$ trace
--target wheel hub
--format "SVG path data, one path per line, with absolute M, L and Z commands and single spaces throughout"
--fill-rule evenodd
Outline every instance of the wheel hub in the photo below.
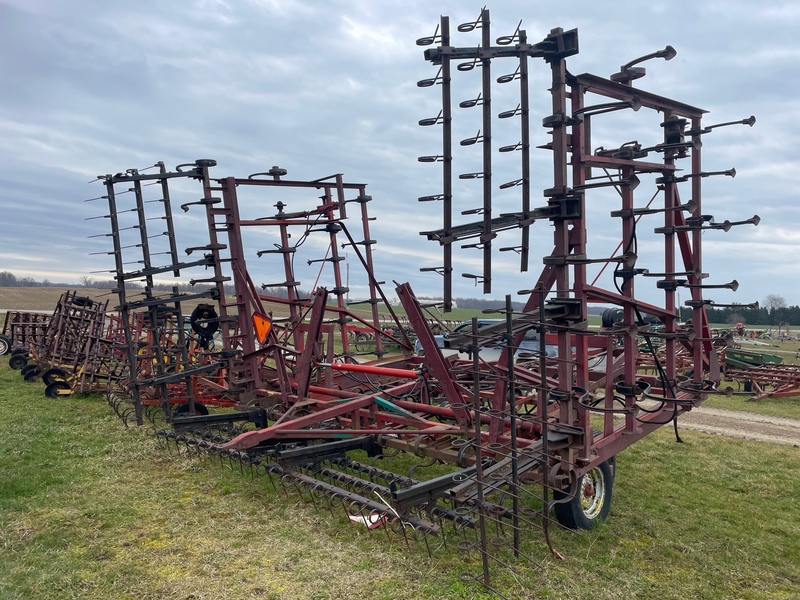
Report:
M 599 468 L 594 468 L 583 476 L 580 488 L 580 495 L 581 507 L 586 517 L 590 519 L 593 519 L 600 515 L 605 502 L 605 481 L 602 473 Z

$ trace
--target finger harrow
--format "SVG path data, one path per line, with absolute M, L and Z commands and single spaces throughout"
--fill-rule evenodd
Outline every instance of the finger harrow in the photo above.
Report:
M 21 353 L 30 351 L 32 345 L 37 346 L 43 344 L 44 337 L 51 315 L 42 313 L 15 311 L 8 311 L 5 315 L 2 329 L 0 331 L 5 349 L 0 355 L 13 352 Z
M 158 441 L 185 454 L 209 455 L 248 474 L 266 476 L 276 490 L 297 493 L 316 506 L 397 538 L 449 545 L 475 556 L 480 572 L 463 574 L 491 589 L 491 570 L 524 555 L 523 535 L 540 530 L 553 554 L 550 529 L 554 522 L 571 529 L 589 528 L 609 514 L 617 453 L 701 403 L 720 381 L 719 340 L 708 329 L 705 289 L 736 289 L 739 283 L 707 283 L 702 261 L 703 234 L 759 222 L 758 217 L 719 223 L 703 212 L 701 182 L 710 176 L 735 176 L 735 170 L 702 170 L 702 138 L 723 125 L 753 124 L 755 119 L 705 126 L 704 110 L 633 86 L 645 73 L 640 61 L 675 56 L 671 47 L 629 62 L 609 78 L 568 72 L 565 60 L 578 52 L 577 31 L 554 30 L 534 44 L 521 27 L 492 41 L 489 10 L 484 9 L 475 21 L 457 26 L 458 35 L 481 35 L 463 46 L 453 45 L 448 17 L 442 17 L 434 35 L 417 41 L 436 74 L 417 85 L 441 90 L 441 111 L 419 125 L 441 127 L 441 151 L 418 159 L 441 166 L 442 188 L 418 200 L 442 204 L 442 227 L 421 234 L 442 249 L 442 264 L 421 269 L 442 275 L 444 313 L 452 309 L 452 277 L 459 264 L 453 248 L 458 244 L 481 273 L 462 273 L 491 293 L 496 252 L 517 253 L 522 278 L 538 231 L 554 241 L 540 274 L 522 292 L 521 310 L 506 295 L 498 323 L 452 333 L 442 349 L 433 329 L 445 325 L 431 305 L 419 301 L 409 283 L 392 282 L 403 312 L 393 306 L 377 274 L 366 184 L 347 182 L 342 175 L 296 181 L 280 166 L 244 177 L 216 177 L 214 160 L 199 160 L 170 171 L 160 162 L 152 173 L 134 169 L 101 178 L 114 257 L 124 369 L 107 399 L 125 422 L 153 420 Z M 544 206 L 532 205 L 531 59 L 542 59 L 549 69 L 551 114 L 542 117 L 547 139 L 539 148 L 552 156 L 552 179 L 543 184 Z M 179 257 L 170 186 L 176 180 L 199 190 L 179 206 L 207 225 L 207 237 Z M 589 234 L 589 216 L 606 205 L 622 239 L 609 253 Z M 651 140 L 620 143 L 616 138 L 640 109 L 659 119 Z M 616 317 L 600 331 L 587 327 L 587 307 L 592 304 L 613 305 Z M 517 107 L 496 114 L 491 100 L 497 86 L 516 85 Z M 658 266 L 639 266 L 639 246 L 648 236 L 643 224 L 654 219 L 651 258 Z M 497 148 L 491 131 L 501 118 L 521 141 Z M 676 307 L 680 288 L 688 290 L 693 325 L 679 325 Z M 476 123 L 479 133 L 454 144 L 454 121 Z M 194 293 L 181 292 L 176 282 L 200 269 L 206 273 L 190 279 Z M 475 162 L 477 148 L 482 170 L 457 172 L 461 165 Z M 634 192 L 649 185 L 656 192 L 644 203 Z M 635 291 L 646 290 L 664 302 L 643 302 Z M 516 171 L 514 178 L 498 185 L 492 174 Z M 495 77 L 493 67 L 510 64 L 511 74 Z M 597 283 L 610 264 L 610 290 Z M 185 329 L 186 301 L 198 302 Z M 252 274 L 267 273 L 270 279 L 258 288 Z M 520 345 L 533 332 L 539 349 Z M 156 285 L 167 278 L 175 283 L 169 292 Z M 499 357 L 488 360 L 484 348 L 497 348 Z M 147 231 L 154 219 L 165 231 Z M 681 200 L 682 187 L 688 187 L 691 200 Z M 454 106 L 454 95 L 471 97 Z M 511 236 L 514 246 L 496 247 Z M 505 160 L 493 166 L 497 149 Z
M 61 296 L 53 313 L 45 319 L 38 316 L 32 319 L 22 313 L 12 316 L 12 330 L 20 334 L 14 339 L 28 339 L 27 346 L 15 349 L 10 364 L 13 368 L 19 368 L 26 381 L 33 381 L 41 377 L 46 386 L 45 395 L 54 399 L 74 393 L 92 393 L 103 392 L 116 377 L 111 339 L 119 326 L 113 316 L 107 318 L 107 302 L 97 302 L 70 290 Z

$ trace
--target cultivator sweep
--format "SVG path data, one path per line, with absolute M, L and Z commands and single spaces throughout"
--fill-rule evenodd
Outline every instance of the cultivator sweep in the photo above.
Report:
M 453 246 L 481 252 L 481 274 L 463 273 L 491 293 L 496 239 L 519 232 L 519 242 L 498 250 L 518 253 L 523 274 L 529 267 L 532 235 L 538 226 L 554 240 L 541 272 L 523 291 L 523 308 L 515 311 L 509 294 L 498 322 L 485 326 L 476 320 L 443 342 L 436 334 L 445 323 L 418 300 L 409 283 L 393 283 L 405 315 L 393 307 L 376 275 L 366 186 L 338 175 L 307 181 L 290 179 L 280 166 L 243 178 L 211 176 L 215 161 L 199 160 L 170 172 L 159 162 L 155 174 L 133 170 L 99 177 L 104 182 L 114 259 L 121 333 L 114 345 L 122 359 L 109 401 L 125 420 L 164 420 L 155 435 L 170 448 L 207 453 L 270 479 L 276 489 L 293 490 L 331 512 L 341 507 L 349 519 L 395 537 L 448 540 L 450 525 L 459 537 L 455 547 L 478 557 L 480 572 L 463 575 L 491 587 L 490 569 L 513 555 L 530 557 L 522 534 L 541 529 L 550 547 L 551 512 L 567 528 L 587 528 L 608 514 L 617 453 L 702 402 L 720 381 L 719 341 L 709 332 L 704 289 L 738 287 L 738 283 L 703 283 L 702 234 L 760 221 L 758 217 L 718 223 L 702 212 L 701 180 L 736 171 L 702 171 L 700 139 L 721 125 L 703 126 L 704 110 L 632 87 L 643 74 L 642 60 L 675 56 L 672 47 L 627 63 L 611 78 L 568 73 L 565 60 L 578 52 L 577 32 L 554 29 L 540 42 L 531 44 L 522 28 L 492 42 L 488 9 L 474 21 L 457 26 L 459 34 L 481 33 L 478 43 L 452 46 L 448 17 L 442 17 L 435 35 L 418 40 L 438 74 L 417 84 L 422 88 L 441 86 L 442 109 L 420 126 L 442 126 L 442 152 L 418 160 L 442 165 L 442 191 L 418 200 L 443 203 L 443 227 L 422 234 L 442 247 L 442 265 L 422 268 L 443 275 L 445 312 L 452 307 Z M 480 108 L 480 131 L 458 145 L 481 147 L 482 170 L 458 173 L 457 180 L 482 182 L 478 209 L 456 195 L 454 77 L 480 72 L 480 94 L 457 105 L 469 114 Z M 539 147 L 552 154 L 553 176 L 544 191 L 544 207 L 532 206 L 530 59 L 543 59 L 549 69 L 552 113 L 541 118 L 549 139 Z M 179 258 L 169 185 L 178 179 L 201 187 L 199 198 L 181 204 L 181 209 L 206 221 L 209 243 L 184 250 L 200 259 Z M 658 142 L 596 146 L 606 113 L 643 111 L 659 116 Z M 520 171 L 515 178 L 495 186 L 492 127 L 497 119 L 518 119 L 520 142 L 496 148 L 504 157 L 518 151 Z M 590 257 L 588 215 L 605 202 L 621 233 L 621 243 L 610 256 Z M 637 266 L 641 219 L 660 218 L 653 231 L 664 239 L 659 272 Z M 587 328 L 587 307 L 592 303 L 616 306 L 620 317 L 600 331 Z M 518 107 L 495 114 L 491 99 L 496 86 L 515 82 L 519 85 Z M 190 280 L 198 292 L 156 289 L 160 278 L 180 278 L 200 267 L 210 273 Z M 682 287 L 691 295 L 692 326 L 679 325 L 676 296 Z M 594 264 L 613 266 L 613 290 L 602 289 L 587 271 Z M 634 290 L 653 279 L 664 300 L 660 305 L 639 301 Z M 655 192 L 644 205 L 633 192 L 650 178 Z M 492 79 L 494 62 L 510 62 L 513 73 Z M 504 205 L 517 192 L 518 210 L 496 214 L 495 203 Z M 259 291 L 251 276 L 256 271 L 271 274 Z M 200 301 L 184 327 L 186 301 Z M 455 223 L 458 209 L 462 216 L 481 215 L 478 221 Z M 147 228 L 153 219 L 166 230 L 152 235 Z M 533 333 L 539 348 L 520 347 Z M 358 290 L 359 301 L 349 302 L 350 289 Z M 680 199 L 684 182 L 692 200 Z M 350 257 L 360 269 L 350 277 Z M 500 356 L 488 360 L 487 347 Z

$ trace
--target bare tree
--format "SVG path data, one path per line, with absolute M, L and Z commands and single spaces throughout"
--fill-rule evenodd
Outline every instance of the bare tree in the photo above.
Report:
M 787 307 L 787 304 L 785 298 L 779 295 L 775 294 L 767 295 L 764 301 L 764 306 L 771 314 L 773 310 Z
M 94 283 L 93 279 L 86 275 L 80 277 L 80 280 L 84 287 L 93 287 Z

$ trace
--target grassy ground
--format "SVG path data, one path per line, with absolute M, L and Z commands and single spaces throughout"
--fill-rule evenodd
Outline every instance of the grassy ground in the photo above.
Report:
M 710 395 L 702 406 L 755 413 L 765 415 L 800 419 L 800 396 L 796 396 L 787 398 L 768 398 L 755 402 L 748 399 L 748 396 L 735 396 L 727 397 L 723 395 Z
M 172 455 L 159 448 L 144 429 L 125 429 L 99 397 L 72 397 L 55 402 L 44 397 L 41 383 L 25 384 L 1 357 L 0 372 L 0 598 L 105 598 L 201 600 L 251 598 L 491 598 L 478 586 L 461 582 L 462 571 L 480 571 L 475 557 L 467 559 L 456 550 L 454 536 L 429 559 L 423 544 L 412 542 L 408 549 L 400 537 L 389 543 L 381 531 L 371 533 L 347 523 L 340 511 L 316 510 L 297 496 L 275 492 L 264 478 L 253 479 L 215 461 Z M 620 454 L 611 518 L 595 530 L 578 534 L 555 530 L 554 545 L 567 559 L 558 561 L 549 554 L 539 532 L 526 533 L 524 548 L 533 560 L 516 562 L 515 574 L 495 567 L 492 582 L 510 598 L 701 598 L 786 599 L 800 597 L 800 505 L 796 483 L 800 478 L 799 449 L 683 432 L 686 444 L 676 444 L 665 428 Z
M 85 288 L 77 286 L 72 288 L 62 287 L 36 287 L 32 288 L 18 287 L 0 287 L 0 310 L 45 311 L 52 312 L 56 306 L 62 294 L 68 291 L 76 291 L 79 295 L 86 296 L 101 302 L 108 300 L 111 306 L 116 304 L 117 294 L 111 294 L 109 289 Z

